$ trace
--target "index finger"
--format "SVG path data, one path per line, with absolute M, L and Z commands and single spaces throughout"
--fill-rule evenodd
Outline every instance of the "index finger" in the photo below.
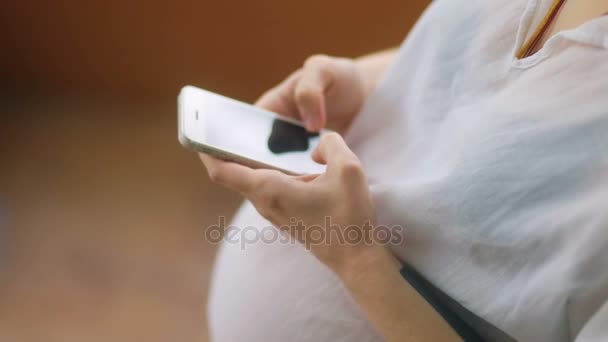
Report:
M 283 116 L 299 120 L 301 120 L 298 110 L 292 95 L 302 72 L 300 71 L 296 71 L 280 84 L 264 93 L 258 100 L 255 105 L 261 108 L 274 112 Z
M 249 193 L 251 190 L 255 176 L 252 172 L 254 170 L 239 164 L 218 159 L 205 154 L 199 154 L 200 158 L 205 166 L 207 170 L 210 179 L 214 182 L 224 186 L 232 190 L 245 194 Z
M 225 161 L 206 155 L 200 154 L 201 159 L 205 165 L 208 171 L 210 179 L 214 182 L 240 193 L 247 197 L 251 197 L 256 191 L 263 191 L 262 187 L 271 187 L 275 184 L 280 182 L 282 186 L 292 183 L 285 182 L 281 182 L 286 177 L 291 177 L 284 174 L 279 171 L 263 169 L 254 169 L 237 163 Z

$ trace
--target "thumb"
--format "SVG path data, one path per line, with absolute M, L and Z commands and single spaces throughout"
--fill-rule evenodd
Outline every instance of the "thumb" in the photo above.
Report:
M 313 152 L 312 157 L 313 160 L 319 163 L 327 165 L 327 173 L 334 169 L 338 169 L 347 164 L 360 164 L 359 160 L 346 144 L 342 137 L 338 133 L 332 132 L 331 133 L 323 134 L 319 144 Z

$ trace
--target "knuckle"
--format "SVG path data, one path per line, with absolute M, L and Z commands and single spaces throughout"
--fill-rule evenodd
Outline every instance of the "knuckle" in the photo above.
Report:
M 311 86 L 305 85 L 297 88 L 295 92 L 295 98 L 296 102 L 303 102 L 312 100 L 318 95 L 319 91 L 313 87 Z
M 364 175 L 364 171 L 360 161 L 354 159 L 346 161 L 340 166 L 340 172 L 344 180 L 361 179 Z
M 316 54 L 307 58 L 304 64 L 304 67 L 323 67 L 330 63 L 331 57 L 328 56 L 323 54 Z
M 342 139 L 340 135 L 337 133 L 332 131 L 325 134 L 321 137 L 321 142 L 329 143 L 333 143 L 338 142 Z
M 279 210 L 280 208 L 280 199 L 278 193 L 275 191 L 270 191 L 272 192 L 267 192 L 264 198 L 263 202 L 265 207 L 269 209 L 269 210 L 273 212 Z
M 208 169 L 208 175 L 210 180 L 215 183 L 218 183 L 222 181 L 222 174 L 219 169 L 219 168 L 216 167 L 212 167 Z
M 259 211 L 263 214 L 263 216 L 267 217 L 280 210 L 281 207 L 279 194 L 275 191 L 266 190 L 262 190 L 262 191 L 258 196 L 258 207 Z
M 336 78 L 337 78 L 335 73 L 336 71 L 332 68 L 328 66 L 327 67 L 319 69 L 318 70 L 319 76 L 325 86 L 332 83 Z
M 260 206 L 267 210 L 274 211 L 280 209 L 280 192 L 281 186 L 271 177 L 265 177 L 259 182 L 258 188 L 257 195 Z
M 324 55 L 315 55 L 308 58 L 304 65 L 304 69 L 318 75 L 323 82 L 327 82 L 334 78 L 334 62 L 335 58 Z

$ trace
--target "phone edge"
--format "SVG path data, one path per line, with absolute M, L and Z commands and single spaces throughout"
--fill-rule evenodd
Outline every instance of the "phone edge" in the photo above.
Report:
M 178 131 L 178 140 L 181 145 L 193 151 L 203 153 L 219 159 L 231 162 L 235 162 L 254 169 L 270 169 L 282 172 L 288 175 L 297 176 L 303 175 L 303 174 L 264 163 L 236 154 L 214 147 L 196 142 L 190 139 L 184 134 L 183 125 L 183 110 L 184 102 L 182 98 L 186 89 L 191 88 L 198 90 L 200 89 L 190 85 L 183 86 L 178 96 L 178 116 L 177 114 L 178 121 L 177 125 Z

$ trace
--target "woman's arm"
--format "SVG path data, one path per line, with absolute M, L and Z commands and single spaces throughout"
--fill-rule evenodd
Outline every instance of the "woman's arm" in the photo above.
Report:
M 356 259 L 344 265 L 342 269 L 335 270 L 345 286 L 367 315 L 370 321 L 387 341 L 456 341 L 461 339 L 442 317 L 404 280 L 400 273 L 400 263 L 384 248 L 370 248 L 369 252 L 363 253 Z

